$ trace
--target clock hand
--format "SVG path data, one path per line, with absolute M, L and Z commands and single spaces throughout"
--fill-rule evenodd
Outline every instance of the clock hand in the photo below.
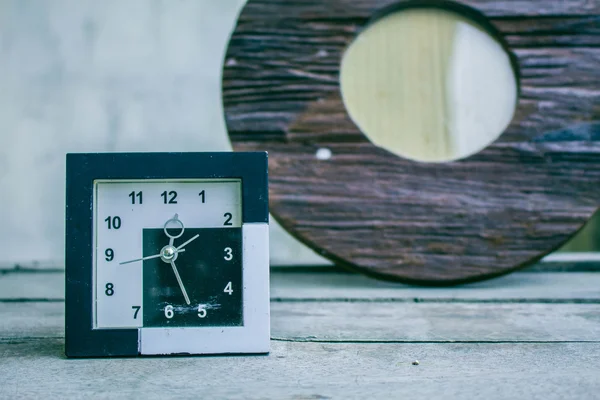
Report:
M 155 255 L 154 255 L 136 259 L 123 262 L 119 263 L 121 265 L 147 260 L 161 257 L 164 254 L 160 253 Z M 180 250 L 176 249 L 175 249 L 177 254 L 178 253 L 185 252 L 185 249 Z
M 185 242 L 181 245 L 177 247 L 177 250 L 180 251 L 186 251 L 183 248 L 190 243 L 195 240 L 201 235 L 197 234 L 192 238 Z
M 184 296 L 185 300 L 188 305 L 190 305 L 190 301 L 188 295 L 181 279 L 174 261 L 172 260 L 170 263 L 175 274 L 177 280 Z

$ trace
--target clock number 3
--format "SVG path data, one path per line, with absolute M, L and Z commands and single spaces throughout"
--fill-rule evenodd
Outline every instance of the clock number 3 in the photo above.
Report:
M 232 248 L 228 247 L 224 249 L 224 253 L 225 253 L 224 259 L 227 261 L 231 261 L 233 259 Z

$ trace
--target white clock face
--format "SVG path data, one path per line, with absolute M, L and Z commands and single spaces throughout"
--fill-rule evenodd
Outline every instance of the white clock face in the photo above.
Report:
M 94 280 L 94 329 L 109 328 L 235 326 L 243 326 L 242 303 L 242 208 L 241 179 L 213 180 L 174 180 L 98 180 L 94 182 L 94 242 L 95 250 L 93 258 Z

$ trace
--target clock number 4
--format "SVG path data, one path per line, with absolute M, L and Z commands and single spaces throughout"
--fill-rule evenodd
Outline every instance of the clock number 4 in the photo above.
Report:
M 160 195 L 164 198 L 163 199 L 164 204 L 177 204 L 177 199 L 176 201 L 177 196 L 177 192 L 175 191 L 171 191 L 167 193 L 167 191 L 165 191 Z
M 131 199 L 131 204 L 136 204 L 136 196 L 137 198 L 137 204 L 142 204 L 143 202 L 142 193 L 141 191 L 136 193 L 137 192 L 133 191 L 129 194 L 129 196 Z
M 225 293 L 229 293 L 227 294 L 232 295 L 233 291 L 232 284 L 232 282 L 228 282 L 228 283 L 225 288 L 223 292 Z

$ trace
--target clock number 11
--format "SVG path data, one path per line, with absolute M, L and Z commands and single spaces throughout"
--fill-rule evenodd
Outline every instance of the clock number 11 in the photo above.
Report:
M 136 196 L 137 198 L 137 204 L 142 204 L 143 202 L 142 193 L 141 191 L 136 193 L 137 192 L 133 191 L 129 194 L 129 196 L 131 199 L 131 204 L 136 204 Z

